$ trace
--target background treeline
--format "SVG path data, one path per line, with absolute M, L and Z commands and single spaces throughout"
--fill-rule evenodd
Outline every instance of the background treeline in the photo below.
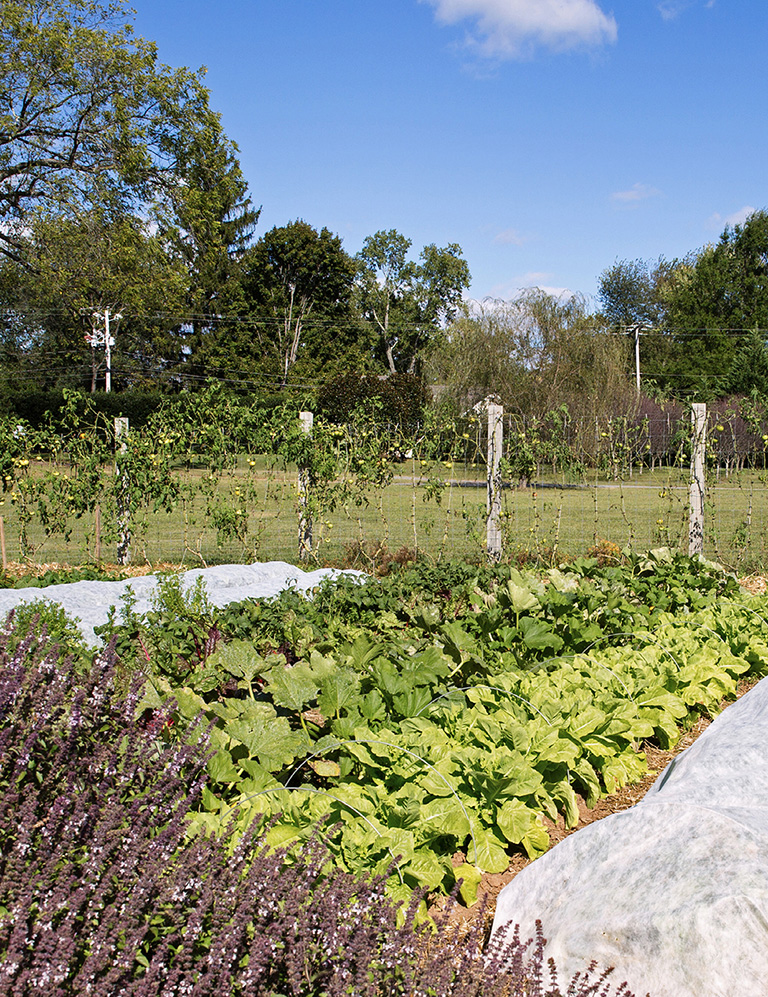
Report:
M 471 274 L 459 244 L 417 246 L 395 229 L 376 231 L 353 256 L 331 230 L 298 218 L 259 233 L 259 216 L 238 162 L 237 145 L 225 134 L 199 73 L 161 65 L 153 44 L 133 35 L 129 7 L 76 0 L 56 0 L 41 6 L 0 0 L 0 113 L 6 125 L 0 135 L 0 382 L 9 408 L 32 418 L 20 387 L 41 392 L 75 388 L 164 393 L 192 390 L 213 378 L 245 394 L 266 397 L 293 387 L 319 395 L 346 376 L 348 404 L 372 394 L 402 416 L 403 375 L 417 376 L 445 406 L 461 413 L 487 394 L 496 394 L 509 412 L 536 419 L 565 405 L 571 418 L 585 422 L 628 413 L 635 403 L 635 341 L 639 339 L 642 388 L 651 399 L 762 398 L 768 391 L 768 214 L 761 210 L 722 234 L 718 242 L 676 260 L 617 260 L 600 275 L 597 307 L 578 295 L 556 297 L 534 288 L 509 301 L 465 302 Z M 339 384 L 328 411 L 342 418 Z M 394 391 L 369 387 L 384 377 L 399 385 Z

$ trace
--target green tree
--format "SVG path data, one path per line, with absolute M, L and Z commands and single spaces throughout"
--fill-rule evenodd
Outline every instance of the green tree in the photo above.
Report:
M 624 405 L 631 392 L 626 373 L 626 340 L 607 333 L 602 321 L 590 312 L 584 299 L 576 295 L 554 296 L 535 288 L 510 301 L 495 301 L 466 307 L 446 331 L 445 338 L 430 355 L 427 367 L 429 378 L 442 384 L 457 411 L 465 411 L 478 400 L 491 394 L 498 396 L 508 411 L 539 420 L 565 405 L 574 419 L 592 432 L 595 420 Z
M 663 323 L 665 314 L 665 304 L 664 287 L 670 273 L 676 265 L 661 258 L 654 264 L 641 260 L 618 260 L 601 274 L 598 283 L 598 297 L 602 314 L 614 330 L 627 330 L 636 325 L 644 327 L 656 327 Z
M 218 113 L 207 110 L 191 126 L 176 135 L 174 149 L 177 178 L 167 191 L 167 203 L 160 209 L 161 229 L 172 256 L 184 266 L 188 277 L 184 308 L 185 322 L 176 326 L 166 345 L 167 360 L 175 364 L 182 363 L 197 376 L 212 373 L 208 368 L 212 355 L 221 352 L 220 341 L 228 342 L 233 334 L 233 323 L 225 318 L 242 311 L 244 301 L 240 279 L 243 263 L 261 210 L 253 208 L 237 156 L 237 146 L 226 138 Z
M 150 230 L 149 224 L 133 216 L 110 218 L 104 211 L 95 208 L 65 217 L 37 212 L 23 249 L 24 266 L 11 262 L 4 265 L 6 287 L 12 274 L 14 313 L 27 324 L 27 357 L 48 383 L 82 383 L 83 370 L 91 363 L 91 390 L 95 390 L 97 371 L 105 367 L 105 350 L 89 343 L 85 337 L 106 332 L 107 313 L 111 316 L 111 331 L 115 339 L 111 365 L 122 380 L 150 376 L 157 361 L 156 340 L 163 329 L 161 313 L 182 307 L 187 279 L 185 269 L 167 256 L 161 238 Z M 120 335 L 114 335 L 121 316 Z
M 63 213 L 74 204 L 111 203 L 125 206 L 151 202 L 174 172 L 174 137 L 206 109 L 208 96 L 199 75 L 186 69 L 173 70 L 157 63 L 155 45 L 133 35 L 128 6 L 121 0 L 104 5 L 92 0 L 0 0 L 0 251 L 17 259 L 25 247 L 24 232 L 30 210 L 39 206 L 52 214 Z
M 356 263 L 343 249 L 341 239 L 324 227 L 319 232 L 304 220 L 296 220 L 284 226 L 274 227 L 254 244 L 244 264 L 243 284 L 257 344 L 271 374 L 284 387 L 300 359 L 305 372 L 332 372 L 334 358 L 354 353 L 361 331 L 351 308 L 352 287 L 357 268 Z
M 394 230 L 382 230 L 366 238 L 358 257 L 360 268 L 358 283 L 360 306 L 363 313 L 379 334 L 383 358 L 389 371 L 414 373 L 422 354 L 456 314 L 463 292 L 470 284 L 470 272 L 459 245 L 452 243 L 442 249 L 431 243 L 422 250 L 418 264 L 408 258 L 412 241 Z
M 669 287 L 667 317 L 670 334 L 679 347 L 670 374 L 677 378 L 677 393 L 704 397 L 722 395 L 728 388 L 731 368 L 743 339 L 755 329 L 768 330 L 768 213 L 757 210 L 743 224 L 725 228 L 716 246 L 706 246 Z
M 746 339 L 742 340 L 738 350 L 735 354 L 728 374 L 727 389 L 728 393 L 738 395 L 757 395 L 763 398 L 768 398 L 768 345 L 765 331 L 756 329 L 752 331 Z

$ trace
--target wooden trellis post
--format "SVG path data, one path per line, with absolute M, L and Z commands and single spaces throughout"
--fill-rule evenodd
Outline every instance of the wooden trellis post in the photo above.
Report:
M 116 560 L 119 565 L 129 565 L 131 556 L 130 547 L 131 538 L 130 515 L 130 482 L 127 467 L 123 464 L 116 462 L 116 474 L 118 479 L 116 483 L 116 496 L 118 536 Z M 129 429 L 129 421 L 127 417 L 116 417 L 114 422 L 116 451 L 124 455 L 127 451 L 127 443 L 126 439 Z
M 497 560 L 501 557 L 502 549 L 501 510 L 501 501 L 502 483 L 500 466 L 503 444 L 503 406 L 488 401 L 486 406 L 488 422 L 487 469 L 487 553 L 492 559 Z
M 706 403 L 693 403 L 691 416 L 692 426 L 691 467 L 689 529 L 689 555 L 703 554 L 704 539 L 705 465 L 707 416 Z
M 298 468 L 298 510 L 299 514 L 298 537 L 298 551 L 300 560 L 304 561 L 308 560 L 312 552 L 313 538 L 313 525 L 310 504 L 310 468 L 300 464 Z M 313 413 L 309 411 L 301 411 L 299 415 L 302 430 L 307 436 L 311 436 L 313 424 Z

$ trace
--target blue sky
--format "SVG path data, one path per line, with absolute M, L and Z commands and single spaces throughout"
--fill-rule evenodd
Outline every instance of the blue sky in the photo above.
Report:
M 761 0 L 491 0 L 174 0 L 134 0 L 137 33 L 157 42 L 160 60 L 171 65 L 206 66 L 212 106 L 221 113 L 228 136 L 237 143 L 253 202 L 263 207 L 257 235 L 298 217 L 339 234 L 350 254 L 359 251 L 367 234 L 394 227 L 413 241 L 415 253 L 426 243 L 460 243 L 473 275 L 470 296 L 510 298 L 529 285 L 596 295 L 599 274 L 617 259 L 679 257 L 717 238 L 727 222 L 741 221 L 750 210 L 768 207 L 768 145 L 765 56 L 768 46 L 768 6 Z

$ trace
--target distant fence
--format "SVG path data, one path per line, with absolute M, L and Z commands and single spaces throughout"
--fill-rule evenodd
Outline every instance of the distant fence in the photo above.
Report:
M 664 545 L 702 553 L 744 571 L 768 566 L 768 516 L 767 435 L 738 415 L 700 409 L 697 422 L 684 410 L 674 416 L 612 419 L 601 425 L 573 424 L 564 409 L 540 420 L 517 418 L 490 400 L 463 418 L 429 422 L 406 430 L 368 416 L 343 427 L 287 411 L 263 417 L 202 407 L 195 420 L 184 422 L 175 411 L 139 430 L 81 418 L 66 432 L 50 430 L 34 433 L 19 425 L 0 427 L 4 491 L 0 500 L 0 538 L 4 568 L 11 562 L 88 564 L 101 561 L 199 564 L 276 559 L 369 566 L 425 555 L 437 560 L 451 556 L 557 560 L 593 551 L 607 558 L 626 546 L 638 549 Z

